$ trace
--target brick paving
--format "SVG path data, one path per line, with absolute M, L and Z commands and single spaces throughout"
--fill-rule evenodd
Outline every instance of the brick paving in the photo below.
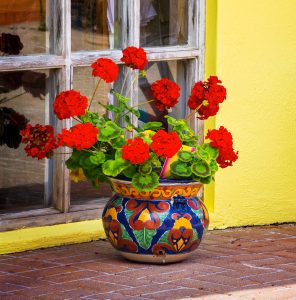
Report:
M 57 247 L 7 255 L 0 255 L 0 299 L 47 299 L 51 300 L 60 299 L 116 299 L 120 300 L 129 299 L 201 299 L 213 300 L 220 299 L 296 299 L 296 224 L 287 224 L 276 226 L 264 226 L 211 231 L 207 233 L 200 247 L 190 259 L 180 263 L 165 265 L 152 265 L 129 262 L 121 258 L 106 241 L 101 241 Z

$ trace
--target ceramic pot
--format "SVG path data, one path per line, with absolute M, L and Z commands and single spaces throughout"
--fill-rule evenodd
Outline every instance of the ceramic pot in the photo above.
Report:
M 162 181 L 157 188 L 150 192 L 138 192 L 129 181 L 110 178 L 113 189 L 116 194 L 109 200 L 104 209 L 103 214 L 103 224 L 106 235 L 113 246 L 116 249 L 127 259 L 141 262 L 160 263 L 166 263 L 180 261 L 187 258 L 198 246 L 209 223 L 209 217 L 208 212 L 204 204 L 197 196 L 203 184 L 197 182 L 175 181 Z

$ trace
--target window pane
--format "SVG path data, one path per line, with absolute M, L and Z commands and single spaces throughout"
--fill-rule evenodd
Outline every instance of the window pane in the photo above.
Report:
M 44 53 L 48 52 L 47 46 L 48 44 L 48 29 L 46 23 L 46 0 L 20 0 L 16 1 L 6 0 L 0 0 L 0 55 L 22 55 L 38 53 Z
M 72 31 L 72 51 L 89 50 L 112 49 L 119 48 L 121 44 L 120 37 L 121 21 L 120 4 L 123 1 L 111 0 L 72 0 L 71 3 Z
M 188 36 L 188 0 L 141 0 L 140 5 L 140 42 L 141 46 L 158 46 L 181 45 L 187 44 Z
M 147 73 L 146 78 L 141 77 L 139 80 L 139 104 L 143 103 L 152 99 L 151 90 L 151 84 L 157 80 L 163 78 L 167 78 L 177 83 L 180 87 L 180 97 L 176 106 L 172 110 L 169 114 L 176 118 L 184 118 L 186 110 L 186 93 L 185 89 L 186 85 L 186 61 L 165 61 L 161 62 L 152 62 L 148 64 Z M 140 120 L 143 122 L 154 121 L 160 121 L 164 123 L 165 127 L 167 127 L 167 123 L 164 117 L 169 112 L 165 110 L 162 112 L 157 109 L 154 102 L 151 102 L 146 105 L 140 105 L 139 107 L 141 114 Z
M 0 212 L 16 211 L 43 207 L 45 202 L 45 183 L 48 181 L 46 160 L 39 160 L 28 157 L 24 150 L 24 145 L 20 143 L 21 139 L 20 134 L 20 130 L 24 129 L 26 123 L 37 124 L 35 123 L 43 124 L 47 123 L 48 99 L 46 88 L 48 79 L 48 71 L 39 71 L 32 71 L 6 72 L 0 73 Z
M 87 181 L 80 181 L 76 183 L 73 181 L 71 181 L 71 204 L 87 204 L 95 202 L 100 202 L 100 198 L 110 197 L 112 193 L 109 184 L 102 183 L 98 189 L 92 187 L 91 183 Z M 98 79 L 91 75 L 92 71 L 91 67 L 84 67 L 80 68 L 74 68 L 73 77 L 73 89 L 78 90 L 81 94 L 86 96 L 90 100 L 92 96 L 94 90 Z M 105 111 L 103 107 L 98 104 L 98 101 L 106 105 L 108 101 L 108 95 L 111 88 L 111 84 L 107 84 L 102 80 L 92 103 L 90 110 L 98 112 L 103 115 Z

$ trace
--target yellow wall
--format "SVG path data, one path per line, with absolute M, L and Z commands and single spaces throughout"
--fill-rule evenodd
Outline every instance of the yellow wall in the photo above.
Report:
M 221 106 L 220 111 L 216 117 L 216 127 L 223 125 L 233 133 L 235 149 L 239 150 L 239 159 L 234 167 L 222 170 L 217 173 L 215 189 L 214 207 L 212 217 L 212 227 L 222 227 L 296 221 L 296 81 L 296 24 L 295 20 L 296 0 L 224 0 L 217 1 L 207 0 L 208 18 L 208 34 L 216 27 L 216 44 L 209 35 L 207 39 L 207 52 L 206 71 L 208 75 L 216 70 L 217 75 L 221 78 L 228 90 L 227 100 Z M 217 28 L 214 22 L 217 15 Z M 211 193 L 205 196 L 211 198 Z M 209 22 L 212 17 L 213 23 Z

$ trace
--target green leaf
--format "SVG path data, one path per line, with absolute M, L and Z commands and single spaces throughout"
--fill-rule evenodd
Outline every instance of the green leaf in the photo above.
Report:
M 116 149 L 121 148 L 125 143 L 126 145 L 126 140 L 122 134 L 121 136 L 120 136 L 116 138 L 111 140 L 112 146 L 112 147 Z
M 74 157 L 69 157 L 71 158 L 67 159 L 65 163 L 67 168 L 71 170 L 75 170 L 79 168 L 80 167 L 79 160 L 72 158 Z
M 96 167 L 96 165 L 95 165 L 91 162 L 89 158 L 91 155 L 91 153 L 83 151 L 82 152 L 80 156 L 79 161 L 80 166 L 84 169 L 88 169 Z
M 103 152 L 99 151 L 100 152 L 96 152 L 93 156 L 92 154 L 89 158 L 89 160 L 93 165 L 97 166 L 101 164 L 105 161 L 105 154 Z
M 201 160 L 199 160 L 191 165 L 191 169 L 194 174 L 199 177 L 203 178 L 207 177 L 211 175 L 211 171 L 209 166 L 205 161 Z
M 138 173 L 135 174 L 132 179 L 132 185 L 139 191 L 144 191 L 148 192 L 153 190 L 154 188 L 158 186 L 159 182 L 159 177 L 156 172 L 152 172 L 148 175 L 146 175 Z
M 173 162 L 170 167 L 170 170 L 172 174 L 180 177 L 190 177 L 192 173 L 192 172 L 189 166 L 184 162 L 180 161 L 175 161 L 177 162 Z
M 129 178 L 132 178 L 135 174 L 137 171 L 136 167 L 134 165 L 130 165 L 129 167 L 124 170 L 123 171 L 123 175 Z
M 119 107 L 117 107 L 113 105 L 105 105 L 105 108 L 109 111 L 111 111 L 117 113 L 121 113 L 124 111 Z
M 192 153 L 188 151 L 180 150 L 177 155 L 180 160 L 184 162 L 189 162 L 193 159 L 193 155 Z
M 130 99 L 121 95 L 120 93 L 114 92 L 113 93 L 114 95 L 117 100 L 122 103 L 125 104 L 130 101 Z
M 151 245 L 152 240 L 155 235 L 157 231 L 155 230 L 150 230 L 145 228 L 142 230 L 134 230 L 133 232 L 138 242 L 141 247 L 147 250 Z
M 103 173 L 108 176 L 116 177 L 117 176 L 124 170 L 131 165 L 130 164 L 128 161 L 121 159 L 118 159 L 114 160 L 106 160 L 102 166 Z
M 215 172 L 217 172 L 219 168 L 217 163 L 216 160 L 212 160 L 209 165 L 211 172 L 212 176 Z
M 139 166 L 139 171 L 140 173 L 145 175 L 145 174 L 147 175 L 151 173 L 152 171 L 152 167 L 150 163 L 145 163 Z
M 156 131 L 162 128 L 163 128 L 163 124 L 160 122 L 147 122 L 146 124 L 145 122 L 143 129 L 145 130 L 149 130 Z
M 120 224 L 122 233 L 122 235 L 121 239 L 129 240 L 133 240 L 132 239 L 125 228 L 122 224 Z
M 212 175 L 208 176 L 204 178 L 200 178 L 200 182 L 204 184 L 209 184 L 212 180 L 212 176 L 210 176 Z
M 219 155 L 219 150 L 217 148 L 211 147 L 209 143 L 206 143 L 202 145 L 202 149 L 206 152 L 207 152 L 211 159 L 212 159 L 216 160 Z
M 122 134 L 123 130 L 122 128 L 121 128 L 116 124 L 112 121 L 108 121 L 103 125 L 104 126 L 98 127 L 99 131 L 98 138 L 99 141 L 108 142 L 118 137 Z

